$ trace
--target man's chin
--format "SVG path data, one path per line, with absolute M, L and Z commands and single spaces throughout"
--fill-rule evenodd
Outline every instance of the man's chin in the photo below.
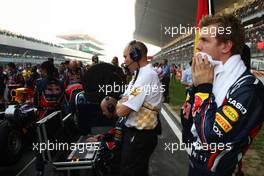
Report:
M 135 70 L 129 69 L 129 71 L 132 75 L 135 71 Z

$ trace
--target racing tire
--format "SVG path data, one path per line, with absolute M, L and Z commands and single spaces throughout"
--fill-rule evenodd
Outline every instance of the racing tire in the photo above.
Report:
M 0 153 L 1 151 L 0 164 L 3 165 L 10 165 L 18 161 L 20 158 L 22 154 L 23 150 L 23 144 L 22 135 L 20 130 L 13 126 L 10 126 L 7 121 L 3 121 L 0 126 L 0 142 L 1 148 Z

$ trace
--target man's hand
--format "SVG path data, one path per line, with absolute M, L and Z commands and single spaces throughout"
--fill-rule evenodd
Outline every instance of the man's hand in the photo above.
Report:
M 189 83 L 184 81 L 181 81 L 181 83 L 184 87 L 189 88 L 193 86 L 193 83 Z
M 99 139 L 103 137 L 103 135 L 101 134 L 97 134 L 97 135 L 90 137 L 85 140 L 88 142 L 97 142 L 101 140 Z
M 214 75 L 214 67 L 211 65 L 206 56 L 203 59 L 202 57 L 199 53 L 198 55 L 193 57 L 192 66 L 192 79 L 194 86 L 197 86 L 201 84 L 208 83 L 213 83 Z
M 124 105 L 122 104 L 128 100 L 128 96 L 123 96 L 125 97 L 121 97 L 123 98 L 117 102 L 116 109 L 116 113 L 118 117 L 122 117 L 127 116 L 131 111 L 132 113 L 132 109 L 131 109 Z
M 127 101 L 128 100 L 128 96 L 123 96 L 118 102 L 118 103 L 122 103 Z

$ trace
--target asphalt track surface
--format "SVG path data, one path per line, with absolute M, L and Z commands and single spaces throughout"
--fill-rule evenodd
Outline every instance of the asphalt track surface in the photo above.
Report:
M 162 112 L 160 117 L 162 126 L 162 133 L 159 137 L 158 144 L 150 160 L 149 173 L 150 176 L 183 176 L 187 175 L 188 168 L 188 164 L 187 153 L 185 150 L 179 150 L 179 146 L 180 142 L 179 139 L 181 135 L 179 125 L 175 119 L 165 106 L 163 107 Z M 30 150 L 29 146 L 24 152 L 22 158 L 15 164 L 11 166 L 0 167 L 0 176 L 36 176 L 35 165 L 35 158 L 34 153 Z M 67 172 L 56 172 L 50 167 L 46 165 L 45 172 L 45 176 L 59 175 L 57 176 L 67 175 Z M 74 171 L 69 174 L 73 176 L 77 175 L 81 175 L 92 176 L 91 171 L 87 170 L 82 170 L 80 171 Z

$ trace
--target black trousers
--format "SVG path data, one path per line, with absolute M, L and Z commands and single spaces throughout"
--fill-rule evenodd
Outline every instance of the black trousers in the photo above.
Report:
M 169 96 L 169 91 L 170 77 L 164 77 L 161 81 L 161 82 L 164 86 L 165 92 L 164 90 L 163 95 L 165 98 Z
M 148 176 L 149 159 L 154 150 L 157 145 L 157 135 L 155 130 L 138 130 L 134 128 L 127 128 L 124 134 L 122 150 L 121 155 L 121 162 L 120 175 L 123 176 Z

